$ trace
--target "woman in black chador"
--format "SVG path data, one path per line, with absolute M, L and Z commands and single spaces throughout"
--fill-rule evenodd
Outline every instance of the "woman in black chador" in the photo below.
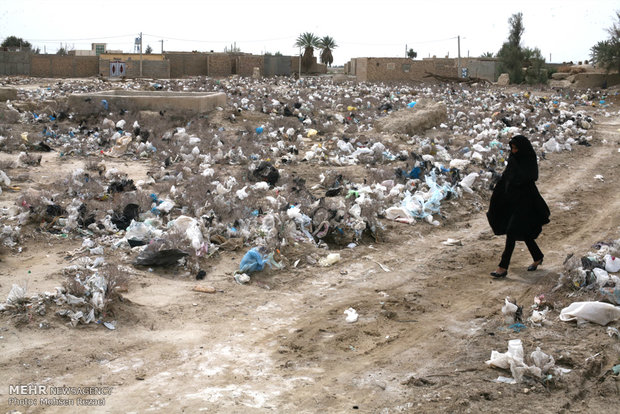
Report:
M 528 139 L 522 135 L 517 135 L 510 140 L 511 153 L 505 170 L 501 178 L 496 185 L 491 198 L 487 217 L 493 231 L 497 235 L 506 235 L 506 244 L 498 268 L 490 275 L 496 278 L 506 277 L 511 257 L 517 240 L 525 242 L 534 262 L 526 269 L 533 272 L 543 261 L 544 256 L 535 241 L 542 230 L 542 225 L 549 223 L 550 212 L 547 205 L 537 189 L 535 182 L 538 178 L 538 169 L 536 153 Z

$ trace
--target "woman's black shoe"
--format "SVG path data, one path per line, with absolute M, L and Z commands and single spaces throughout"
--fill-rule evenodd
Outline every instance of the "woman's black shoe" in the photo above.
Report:
M 541 260 L 537 262 L 535 262 L 529 266 L 528 265 L 527 271 L 536 271 L 539 265 L 541 265 L 543 263 L 543 259 L 539 259 Z
M 508 273 L 506 269 L 505 271 L 500 273 L 495 271 L 491 272 L 490 275 L 494 278 L 498 279 L 506 277 Z

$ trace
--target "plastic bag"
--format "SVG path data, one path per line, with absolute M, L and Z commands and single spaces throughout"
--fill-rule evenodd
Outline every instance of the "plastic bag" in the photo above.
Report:
M 531 353 L 531 359 L 536 367 L 540 368 L 542 374 L 546 374 L 550 369 L 554 367 L 555 361 L 553 357 L 542 352 L 538 346 L 535 351 Z
M 182 215 L 177 218 L 173 221 L 169 223 L 168 222 L 168 226 L 173 228 L 181 233 L 185 234 L 186 239 L 190 241 L 192 248 L 194 248 L 198 254 L 199 253 L 204 243 L 204 239 L 200 227 L 200 223 L 195 219 L 191 217 Z
M 240 264 L 240 268 L 238 273 L 250 273 L 259 271 L 263 271 L 266 262 L 262 254 L 258 252 L 258 248 L 253 248 L 246 253 L 242 259 Z
M 598 287 L 602 287 L 606 285 L 611 279 L 608 273 L 604 269 L 598 268 L 597 268 L 592 269 L 592 270 L 596 278 L 596 282 L 598 286 Z
M 614 273 L 620 271 L 620 258 L 612 256 L 608 254 L 604 256 L 605 264 L 605 269 L 607 272 Z
M 620 308 L 610 304 L 596 301 L 590 302 L 575 302 L 561 311 L 560 316 L 560 320 L 565 321 L 570 321 L 577 320 L 578 323 L 582 323 L 585 321 L 596 323 L 604 326 L 613 321 L 620 319 Z
M 332 253 L 327 256 L 326 257 L 319 260 L 319 264 L 324 267 L 327 267 L 332 265 L 341 260 L 339 259 L 341 258 L 339 253 Z
M 26 298 L 26 287 L 15 284 L 13 284 L 6 301 L 8 305 L 9 304 L 18 304 L 23 302 Z

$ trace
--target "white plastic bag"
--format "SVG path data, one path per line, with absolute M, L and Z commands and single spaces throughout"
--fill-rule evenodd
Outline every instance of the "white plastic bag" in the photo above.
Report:
M 611 304 L 595 301 L 590 302 L 575 302 L 563 309 L 560 314 L 560 320 L 565 321 L 570 321 L 577 320 L 578 323 L 582 323 L 585 321 L 596 323 L 604 326 L 613 321 L 620 319 L 620 308 Z
M 602 287 L 606 285 L 611 279 L 607 271 L 603 269 L 599 268 L 595 268 L 594 267 L 593 272 L 596 278 L 596 282 L 599 287 Z
M 357 321 L 358 319 L 358 315 L 355 309 L 351 308 L 349 308 L 344 311 L 344 313 L 347 315 L 345 320 L 349 323 L 353 323 Z
M 26 287 L 15 284 L 13 284 L 6 301 L 7 304 L 18 304 L 22 302 L 23 302 L 26 297 Z
M 339 253 L 332 253 L 327 256 L 326 257 L 319 260 L 319 264 L 324 267 L 327 267 L 332 265 L 338 262 L 341 258 Z
M 604 256 L 605 264 L 605 269 L 607 272 L 614 273 L 620 271 L 620 258 L 612 256 L 608 254 Z

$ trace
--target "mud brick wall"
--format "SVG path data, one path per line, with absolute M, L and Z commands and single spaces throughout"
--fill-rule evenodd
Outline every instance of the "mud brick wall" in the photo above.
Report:
M 228 76 L 232 74 L 232 63 L 230 55 L 226 54 L 208 54 L 208 76 L 213 77 L 223 77 Z
M 0 51 L 0 75 L 30 75 L 30 60 L 31 52 L 20 52 Z
M 170 77 L 175 78 L 181 78 L 187 76 L 208 76 L 208 54 L 202 53 L 165 53 L 166 58 L 170 63 Z
M 406 58 L 358 58 L 356 61 L 356 75 L 358 80 L 363 81 L 397 81 L 422 80 L 426 70 L 431 72 L 432 64 L 424 61 L 416 61 Z
M 412 60 L 407 58 L 354 58 L 347 64 L 346 73 L 355 74 L 358 81 L 405 81 L 412 80 L 417 81 L 434 82 L 432 78 L 425 77 L 427 72 L 443 76 L 458 77 L 458 59 L 435 59 Z M 495 82 L 495 72 L 496 62 L 491 59 L 479 59 L 461 58 L 461 68 L 467 68 L 470 77 L 479 77 Z
M 99 72 L 99 58 L 96 56 L 69 56 L 47 55 L 31 55 L 30 75 L 34 77 L 85 77 L 96 76 Z
M 253 74 L 253 68 L 258 67 L 262 76 L 264 71 L 263 68 L 264 64 L 264 60 L 262 56 L 237 56 L 237 73 L 241 76 L 251 77 Z
M 436 59 L 432 59 L 422 60 L 425 62 L 427 61 L 431 63 L 432 67 L 432 73 L 442 76 L 456 77 L 459 76 L 458 71 L 458 60 L 456 59 L 446 58 L 440 59 L 434 58 Z M 463 59 L 460 64 L 463 65 Z
M 596 87 L 601 88 L 605 86 L 609 87 L 620 83 L 620 74 L 589 73 L 581 73 L 575 75 L 574 87 L 581 88 L 594 88 Z

